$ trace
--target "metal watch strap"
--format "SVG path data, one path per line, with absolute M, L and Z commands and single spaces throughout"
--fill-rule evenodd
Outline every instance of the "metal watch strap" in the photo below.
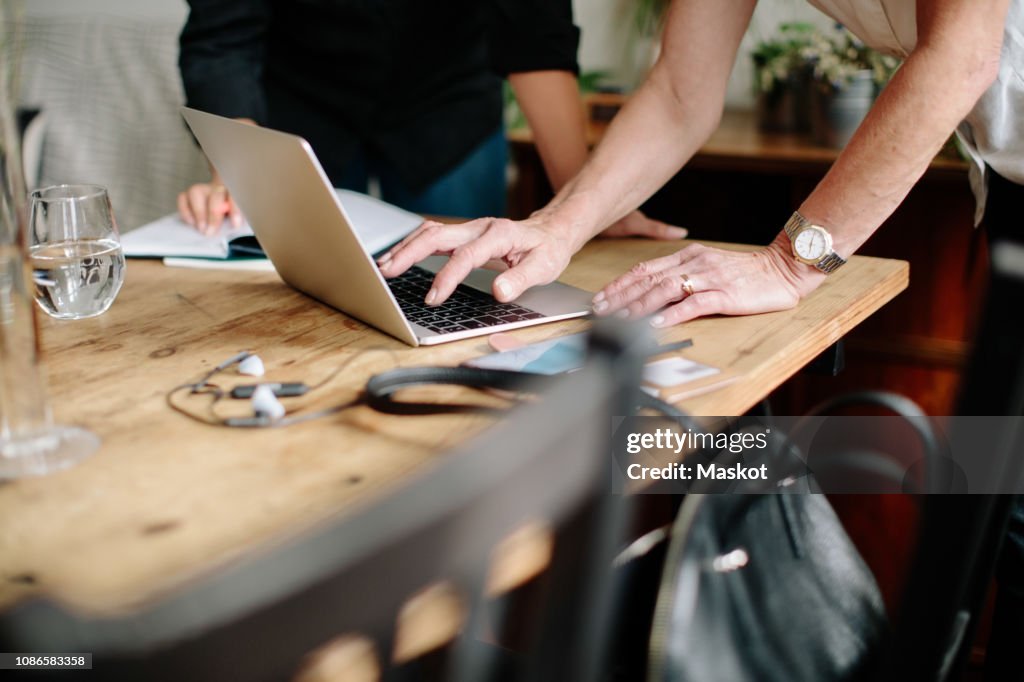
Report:
M 815 264 L 818 269 L 827 274 L 831 273 L 846 263 L 846 260 L 841 257 L 833 251 Z
M 846 260 L 840 256 L 833 250 L 817 262 L 813 266 L 826 274 L 830 274 L 846 263 Z M 784 230 L 791 241 L 795 240 L 796 234 L 805 227 L 812 224 L 798 212 L 795 211 L 785 225 Z
M 796 234 L 803 226 L 811 224 L 798 212 L 794 212 L 784 226 L 784 230 L 791 242 L 795 239 Z

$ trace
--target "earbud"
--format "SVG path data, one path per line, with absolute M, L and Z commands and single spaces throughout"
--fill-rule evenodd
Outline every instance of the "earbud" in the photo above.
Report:
M 229 358 L 214 368 L 214 371 L 221 371 L 236 363 L 242 362 L 254 354 L 248 351 L 243 351 Z
M 285 415 L 286 410 L 282 403 L 277 399 L 270 385 L 262 384 L 257 387 L 253 393 L 251 402 L 255 416 L 272 420 L 277 420 Z
M 265 374 L 264 364 L 258 355 L 250 354 L 241 361 L 238 368 L 239 373 L 252 376 L 259 377 Z

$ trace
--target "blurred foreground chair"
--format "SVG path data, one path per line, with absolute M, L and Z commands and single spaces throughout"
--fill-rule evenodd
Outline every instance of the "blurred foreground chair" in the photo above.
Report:
M 574 681 L 598 679 L 609 608 L 608 574 L 623 523 L 623 497 L 609 495 L 611 417 L 635 405 L 642 354 L 633 351 L 637 334 L 614 325 L 595 329 L 588 366 L 556 386 L 539 402 L 523 407 L 474 444 L 444 458 L 431 470 L 377 503 L 264 554 L 210 576 L 166 600 L 122 617 L 85 619 L 47 600 L 30 602 L 0 616 L 0 649 L 7 651 L 69 651 L 94 653 L 93 679 L 223 681 L 412 679 Z M 538 522 L 554 530 L 544 603 L 527 649 L 510 653 L 488 644 L 487 624 L 495 619 L 484 588 L 498 541 Z M 416 619 L 458 635 L 444 656 L 394 664 L 396 619 L 419 609 L 429 615 Z M 415 605 L 431 595 L 442 595 L 440 610 Z M 424 637 L 400 634 L 399 639 L 431 640 L 430 632 Z M 306 654 L 318 649 L 321 653 L 314 665 Z M 66 679 L 81 679 L 79 672 L 69 671 Z

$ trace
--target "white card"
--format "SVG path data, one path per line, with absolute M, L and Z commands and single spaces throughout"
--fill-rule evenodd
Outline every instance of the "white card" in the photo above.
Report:
M 720 373 L 720 369 L 713 367 L 688 359 L 679 357 L 673 357 L 647 364 L 644 369 L 643 378 L 645 382 L 662 387 L 676 386 Z

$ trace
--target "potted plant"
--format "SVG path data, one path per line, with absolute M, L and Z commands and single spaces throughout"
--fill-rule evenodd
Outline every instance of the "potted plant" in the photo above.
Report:
M 631 0 L 626 6 L 631 12 L 632 30 L 628 35 L 625 60 L 627 85 L 632 88 L 640 84 L 644 79 L 660 53 L 660 44 L 665 15 L 671 0 Z
M 812 25 L 804 22 L 781 23 L 777 36 L 773 39 L 759 42 L 751 53 L 754 69 L 754 84 L 756 92 L 759 128 L 765 132 L 807 132 L 810 126 L 809 105 L 809 77 L 811 65 L 808 52 L 814 43 L 816 32 Z
M 806 51 L 807 57 L 813 64 L 813 88 L 811 106 L 811 130 L 815 143 L 840 149 L 845 146 L 870 109 L 878 93 L 898 66 L 899 60 L 867 47 L 838 24 L 836 35 L 828 36 L 818 33 L 814 34 L 813 43 Z
M 654 35 L 659 33 L 662 27 L 664 17 L 671 0 L 635 0 L 633 19 L 638 33 L 648 35 Z

